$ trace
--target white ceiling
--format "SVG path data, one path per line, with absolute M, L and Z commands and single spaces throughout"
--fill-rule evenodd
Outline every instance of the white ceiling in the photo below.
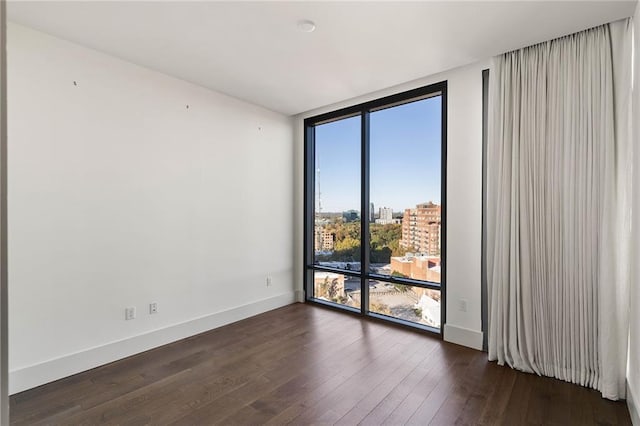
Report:
M 624 1 L 549 1 L 393 2 L 173 2 L 9 1 L 8 12 L 10 20 L 265 107 L 286 114 L 296 114 L 473 62 L 504 52 L 632 15 L 636 0 Z M 297 30 L 297 22 L 302 19 L 312 19 L 318 27 L 314 33 L 303 33 Z

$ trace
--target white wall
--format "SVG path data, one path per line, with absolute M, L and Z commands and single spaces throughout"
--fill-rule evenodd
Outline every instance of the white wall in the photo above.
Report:
M 296 116 L 296 192 L 298 200 L 296 204 L 296 267 L 297 282 L 302 282 L 302 245 L 303 153 L 303 120 L 308 117 L 441 81 L 448 80 L 447 167 L 447 315 L 445 333 L 446 340 L 480 349 L 482 345 L 481 318 L 481 237 L 482 177 L 482 70 L 488 68 L 488 61 L 459 68 L 319 109 Z M 466 299 L 468 303 L 467 311 L 463 312 L 458 309 L 460 299 Z
M 632 266 L 632 273 L 630 301 L 630 331 L 628 372 L 627 376 L 628 388 L 627 402 L 635 425 L 640 425 L 640 291 L 640 264 L 637 260 L 640 256 L 640 5 L 637 5 L 634 17 L 634 78 L 633 101 L 633 129 L 634 151 L 633 205 L 632 209 L 633 217 L 632 254 L 631 259 L 637 259 L 631 262 Z
M 294 301 L 293 273 L 293 123 L 290 118 L 21 26 L 9 24 L 9 191 L 10 391 L 15 392 L 235 320 Z M 137 320 L 124 321 L 124 308 L 137 306 Z M 148 303 L 158 302 L 159 314 L 148 315 Z M 268 273 L 274 278 L 271 286 L 265 286 Z

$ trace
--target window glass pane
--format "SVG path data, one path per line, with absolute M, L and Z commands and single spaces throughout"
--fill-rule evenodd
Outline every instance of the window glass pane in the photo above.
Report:
M 314 298 L 360 309 L 360 278 L 352 277 L 332 272 L 314 271 Z
M 315 131 L 315 190 L 314 263 L 327 266 L 355 271 L 360 271 L 361 245 L 361 216 L 360 212 L 361 200 L 361 117 L 357 116 L 316 126 Z
M 441 320 L 440 311 L 440 291 L 418 287 L 390 283 L 382 281 L 370 280 L 369 283 L 370 312 L 373 312 L 408 321 L 439 328 Z
M 442 146 L 441 111 L 441 95 L 377 111 L 370 114 L 370 258 L 370 272 L 440 283 L 441 180 Z

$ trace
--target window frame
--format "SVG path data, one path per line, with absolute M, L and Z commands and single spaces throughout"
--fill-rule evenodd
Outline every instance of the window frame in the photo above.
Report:
M 447 80 L 310 117 L 304 120 L 304 166 L 303 285 L 305 302 L 327 306 L 342 311 L 356 313 L 362 316 L 380 319 L 437 334 L 443 338 L 446 321 L 446 276 L 447 206 L 446 199 L 447 177 Z M 441 240 L 440 261 L 441 270 L 440 283 L 370 273 L 370 190 L 370 113 L 381 110 L 441 95 L 441 227 L 440 236 Z M 360 150 L 361 154 L 361 204 L 360 208 L 361 226 L 361 250 L 360 271 L 344 270 L 314 264 L 315 186 L 315 144 L 315 126 L 355 116 L 361 116 Z M 369 280 L 373 280 L 437 290 L 440 290 L 440 329 L 433 327 L 369 311 Z M 361 294 L 360 309 L 313 298 L 314 271 L 329 272 L 360 278 Z
M 490 69 L 483 69 L 482 72 L 482 208 L 481 219 L 482 223 L 481 238 L 481 329 L 483 333 L 483 351 L 488 352 L 488 294 L 487 271 L 486 261 L 487 245 L 487 222 L 486 224 L 487 210 L 486 200 L 487 190 L 487 145 L 488 141 L 489 87 Z

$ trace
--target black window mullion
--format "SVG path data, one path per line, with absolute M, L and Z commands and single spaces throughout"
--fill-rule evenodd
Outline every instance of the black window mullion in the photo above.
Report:
M 440 236 L 441 240 L 440 249 L 440 262 L 441 268 L 440 287 L 440 294 L 441 298 L 440 303 L 441 312 L 440 332 L 441 338 L 444 338 L 444 332 L 446 320 L 446 279 L 447 265 L 446 261 L 447 251 L 447 135 L 448 131 L 447 126 L 447 113 L 448 109 L 447 84 L 445 83 L 441 90 L 441 157 L 441 227 Z
M 308 270 L 330 272 L 347 276 L 359 278 L 361 276 L 361 272 L 359 272 L 343 269 L 323 266 L 317 265 L 308 265 L 307 268 Z
M 314 201 L 315 175 L 312 170 L 315 170 L 315 125 L 305 122 L 304 167 L 305 182 L 304 185 L 304 227 L 303 231 L 304 235 L 304 246 L 303 250 L 304 264 L 309 265 L 314 263 L 314 249 L 315 205 Z M 305 300 L 315 296 L 313 286 L 313 271 L 305 267 L 303 281 Z
M 370 216 L 369 171 L 369 153 L 370 149 L 369 136 L 370 132 L 369 127 L 369 111 L 363 111 L 361 118 L 361 313 L 367 314 L 369 307 L 369 289 L 367 275 L 369 271 L 370 257 L 370 234 L 369 230 Z
M 487 176 L 487 155 L 488 123 L 489 69 L 484 69 L 482 72 L 482 116 L 483 123 L 482 130 L 482 143 L 483 147 L 482 154 L 482 232 L 481 242 L 482 246 L 481 253 L 481 323 L 483 334 L 483 350 L 488 352 L 488 304 L 486 259 L 487 235 L 486 210 Z
M 418 280 L 409 278 L 405 278 L 395 277 L 390 275 L 373 274 L 369 273 L 364 275 L 366 279 L 372 279 L 376 281 L 380 281 L 409 286 L 425 288 L 437 290 L 441 290 L 442 287 L 440 283 L 436 283 L 428 281 Z

